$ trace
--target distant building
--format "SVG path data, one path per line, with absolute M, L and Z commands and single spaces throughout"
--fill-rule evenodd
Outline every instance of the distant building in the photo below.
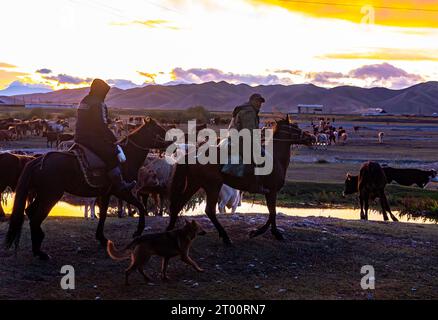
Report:
M 384 109 L 380 108 L 371 108 L 362 113 L 362 116 L 373 116 L 388 115 L 388 114 Z
M 69 109 L 76 108 L 77 106 L 77 104 L 67 103 L 26 103 L 25 106 L 26 109 L 41 108 L 61 109 Z
M 315 105 L 299 104 L 297 105 L 298 113 L 301 114 L 311 114 L 322 113 L 324 108 L 324 106 L 322 105 Z

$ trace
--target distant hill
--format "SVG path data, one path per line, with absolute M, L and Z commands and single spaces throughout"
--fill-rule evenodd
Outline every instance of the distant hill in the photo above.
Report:
M 0 96 L 4 96 L 23 95 L 28 94 L 43 93 L 52 92 L 53 90 L 49 87 L 45 85 L 33 84 L 29 84 L 23 83 L 19 81 L 13 81 L 6 89 L 0 90 Z
M 385 88 L 364 88 L 349 86 L 342 86 L 329 89 L 316 86 L 312 84 L 256 86 L 252 87 L 245 84 L 236 85 L 223 82 L 210 82 L 199 84 L 182 84 L 169 86 L 159 85 L 150 85 L 143 87 L 124 90 L 117 88 L 112 88 L 107 99 L 108 107 L 127 108 L 162 109 L 184 109 L 194 106 L 201 105 L 210 110 L 232 110 L 235 106 L 245 102 L 252 93 L 259 92 L 268 100 L 264 106 L 265 111 L 297 111 L 296 104 L 322 104 L 327 112 L 334 113 L 360 113 L 370 108 L 381 108 L 388 112 L 400 114 L 406 113 L 413 114 L 417 113 L 430 114 L 438 111 L 438 82 L 426 82 L 401 90 L 393 90 Z M 88 93 L 88 87 L 79 89 L 63 90 L 45 93 L 15 96 L 27 101 L 56 102 L 64 102 L 73 103 L 78 102 Z

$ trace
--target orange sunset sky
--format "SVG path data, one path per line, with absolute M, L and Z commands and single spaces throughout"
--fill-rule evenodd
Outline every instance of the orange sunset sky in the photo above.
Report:
M 151 83 L 163 84 L 196 83 L 225 80 L 231 83 L 246 83 L 250 85 L 313 83 L 320 86 L 329 87 L 348 84 L 366 87 L 381 86 L 392 88 L 403 88 L 420 82 L 438 80 L 438 0 L 308 0 L 299 1 L 277 0 L 268 1 L 258 0 L 122 0 L 2 0 L 0 6 L 2 17 L 0 21 L 0 92 L 11 84 L 34 88 L 56 89 L 86 86 L 93 78 L 99 77 L 123 89 Z

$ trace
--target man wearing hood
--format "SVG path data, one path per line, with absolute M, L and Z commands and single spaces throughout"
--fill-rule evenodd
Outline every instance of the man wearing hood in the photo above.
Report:
M 78 108 L 75 137 L 75 142 L 79 143 L 92 151 L 104 161 L 108 170 L 108 175 L 114 187 L 119 191 L 131 190 L 135 185 L 135 182 L 128 183 L 123 180 L 120 165 L 118 158 L 118 152 L 116 143 L 117 139 L 113 133 L 108 127 L 109 122 L 107 105 L 103 102 L 111 87 L 101 79 L 96 79 L 92 82 L 89 94 L 82 100 Z

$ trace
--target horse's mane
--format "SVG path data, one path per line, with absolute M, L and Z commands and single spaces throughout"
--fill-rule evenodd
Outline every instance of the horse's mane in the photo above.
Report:
M 134 135 L 136 134 L 146 126 L 150 124 L 154 124 L 164 129 L 164 127 L 156 120 L 152 118 L 149 118 L 149 121 L 144 122 L 142 125 L 128 133 L 125 137 L 122 137 L 119 141 L 118 139 L 118 143 L 120 143 L 124 141 L 128 138 L 130 138 Z

